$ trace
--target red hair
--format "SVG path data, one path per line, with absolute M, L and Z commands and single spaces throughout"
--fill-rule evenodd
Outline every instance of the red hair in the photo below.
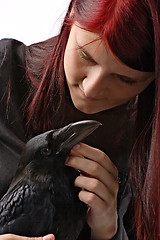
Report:
M 126 0 L 98 0 L 94 1 L 90 0 L 81 0 L 76 2 L 75 13 L 75 17 L 78 22 L 86 29 L 90 31 L 96 32 L 101 35 L 101 38 L 109 44 L 110 48 L 113 52 L 121 61 L 125 63 L 129 66 L 138 70 L 150 72 L 154 71 L 154 35 L 151 14 L 147 5 L 144 1 Z
M 78 21 L 86 30 L 98 33 L 101 37 L 110 47 L 113 53 L 123 62 L 127 65 L 137 70 L 149 72 L 156 72 L 156 80 L 145 90 L 138 97 L 136 120 L 135 143 L 131 156 L 131 182 L 135 191 L 134 197 L 135 211 L 135 220 L 137 231 L 137 239 L 156 240 L 160 239 L 160 207 L 159 203 L 160 197 L 160 150 L 159 146 L 160 142 L 160 51 L 160 1 L 152 0 L 120 0 L 72 0 L 69 7 L 55 47 L 50 53 L 42 74 L 40 84 L 36 85 L 30 93 L 34 96 L 29 107 L 28 120 L 28 124 L 35 134 L 53 127 L 53 120 L 58 109 L 64 112 L 63 103 L 65 100 L 65 79 L 63 65 L 63 57 L 68 38 L 73 21 Z M 31 79 L 34 84 L 35 81 L 32 75 Z
M 64 112 L 63 104 L 65 100 L 65 79 L 63 61 L 65 49 L 69 35 L 72 22 L 69 16 L 72 6 L 72 2 L 68 9 L 64 22 L 61 29 L 61 33 L 57 37 L 56 44 L 53 48 L 53 38 L 46 41 L 44 46 L 42 47 L 44 51 L 40 51 L 40 55 L 36 56 L 32 56 L 32 47 L 30 53 L 26 52 L 27 56 L 27 75 L 31 83 L 31 88 L 26 101 L 29 104 L 27 116 L 27 138 L 40 133 L 54 128 L 54 120 L 58 112 L 62 112 L 62 117 L 57 127 L 60 127 L 63 123 L 63 110 Z M 33 69 L 35 64 L 37 69 Z M 38 78 L 41 81 L 37 81 Z M 44 54 L 44 56 L 41 55 Z

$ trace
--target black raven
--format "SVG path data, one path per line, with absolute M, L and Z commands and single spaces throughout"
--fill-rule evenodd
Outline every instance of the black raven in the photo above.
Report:
M 55 130 L 51 130 L 33 138 L 26 143 L 18 168 L 17 172 L 11 184 L 9 189 L 0 202 L 0 234 L 9 233 L 31 237 L 37 237 L 51 233 L 55 234 L 56 240 L 75 240 L 84 226 L 87 206 L 78 199 L 78 188 L 74 187 L 74 180 L 78 173 L 79 172 L 65 165 L 65 160 L 73 146 L 94 131 L 100 124 L 99 122 L 91 120 L 86 120 L 70 124 L 62 128 Z

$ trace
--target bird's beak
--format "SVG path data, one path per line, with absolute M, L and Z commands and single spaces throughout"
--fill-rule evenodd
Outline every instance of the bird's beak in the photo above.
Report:
M 57 149 L 56 154 L 60 154 L 58 153 L 64 154 L 72 149 L 73 146 L 75 145 L 90 134 L 97 128 L 101 125 L 101 123 L 97 121 L 91 120 L 86 120 L 82 121 L 76 122 L 68 125 L 53 132 L 52 138 L 57 141 L 58 139 L 58 145 Z

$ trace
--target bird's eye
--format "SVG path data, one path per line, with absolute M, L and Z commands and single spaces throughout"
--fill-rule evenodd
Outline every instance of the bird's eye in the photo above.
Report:
M 42 148 L 41 151 L 41 155 L 46 156 L 50 156 L 52 152 L 51 149 L 46 147 L 47 148 Z

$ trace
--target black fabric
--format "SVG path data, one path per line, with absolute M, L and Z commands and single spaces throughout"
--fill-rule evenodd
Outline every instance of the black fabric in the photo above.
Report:
M 5 193 L 14 174 L 15 173 L 19 158 L 23 147 L 24 137 L 24 124 L 22 120 L 21 114 L 21 107 L 22 102 L 27 90 L 27 85 L 25 79 L 25 47 L 22 43 L 15 40 L 4 39 L 0 41 L 0 197 Z
M 42 64 L 44 65 L 44 62 L 41 56 L 41 51 L 45 51 L 47 55 L 49 50 L 54 46 L 55 42 L 55 37 L 47 41 L 51 47 L 48 47 L 46 51 L 43 49 L 44 42 L 39 43 L 28 46 L 24 45 L 23 43 L 13 39 L 2 39 L 0 42 L 0 199 L 6 191 L 16 170 L 20 155 L 22 151 L 24 143 L 26 140 L 25 128 L 26 122 L 23 107 L 27 98 L 30 88 L 30 83 L 27 79 L 26 68 L 26 62 L 28 63 L 27 68 L 34 64 L 34 60 L 38 58 L 42 60 Z M 32 66 L 32 73 L 36 75 L 36 71 L 38 71 L 38 68 L 35 63 L 34 69 Z

